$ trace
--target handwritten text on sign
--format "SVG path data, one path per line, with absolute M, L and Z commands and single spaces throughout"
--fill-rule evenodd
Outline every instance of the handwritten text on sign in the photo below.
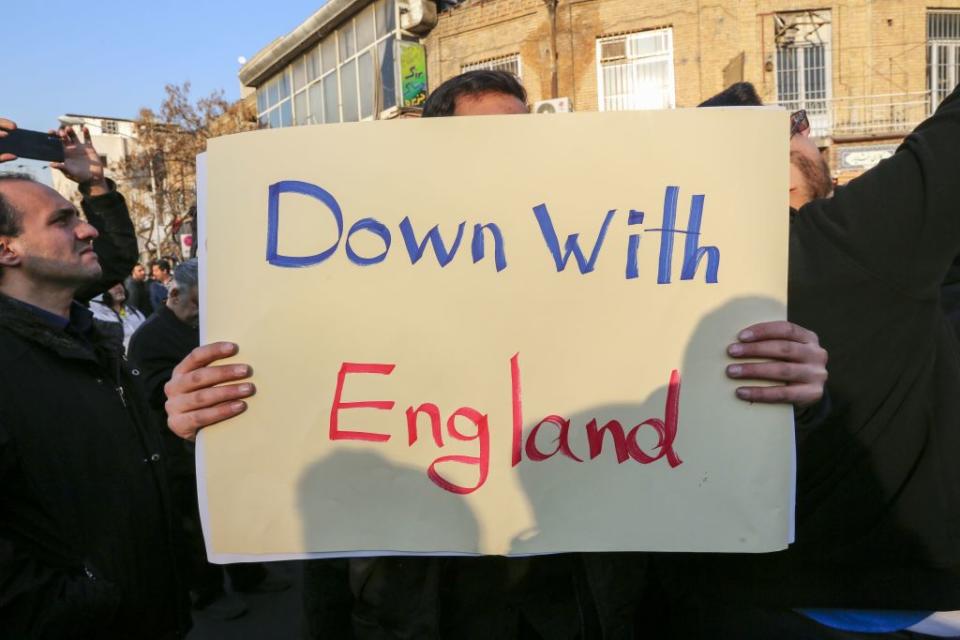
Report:
M 297 181 L 284 181 L 270 185 L 269 196 L 267 261 L 274 266 L 288 268 L 322 264 L 336 252 L 343 238 L 344 221 L 341 206 L 329 192 L 316 185 Z M 644 465 L 665 457 L 672 468 L 682 464 L 673 446 L 677 435 L 681 377 L 678 371 L 671 371 L 663 418 L 647 418 L 626 432 L 620 421 L 612 420 L 600 427 L 596 418 L 585 423 L 589 461 L 601 456 L 606 435 L 611 440 L 618 464 L 631 460 Z M 466 405 L 453 411 L 446 420 L 446 436 L 462 442 L 476 442 L 478 455 L 447 455 L 434 459 L 426 474 L 435 485 L 454 494 L 469 494 L 485 485 L 489 472 L 490 454 L 489 415 Z M 720 255 L 718 246 L 698 246 L 705 199 L 701 193 L 692 197 L 687 229 L 675 228 L 679 187 L 668 186 L 665 194 L 661 227 L 646 230 L 660 234 L 657 284 L 670 284 L 675 234 L 686 235 L 680 280 L 693 280 L 700 260 L 707 257 L 706 283 L 717 284 Z M 532 462 L 542 462 L 558 454 L 580 463 L 586 460 L 572 450 L 570 439 L 571 420 L 552 413 L 537 422 L 524 439 L 519 354 L 510 359 L 512 433 L 511 466 L 516 467 L 525 457 Z M 312 256 L 282 256 L 278 250 L 281 215 L 280 196 L 285 193 L 306 195 L 322 203 L 334 220 L 338 233 L 333 244 Z M 396 402 L 388 400 L 343 401 L 343 392 L 348 374 L 392 374 L 396 364 L 343 362 L 339 371 L 329 423 L 329 440 L 390 441 L 391 434 L 341 428 L 341 411 L 355 409 L 393 410 Z M 594 270 L 616 210 L 606 212 L 588 258 L 580 245 L 578 232 L 568 235 L 561 254 L 559 239 L 546 204 L 533 207 L 534 218 L 558 273 L 564 271 L 572 255 L 581 275 Z M 386 225 L 370 216 L 353 223 L 346 235 L 345 252 L 352 265 L 369 266 L 382 263 L 390 250 L 393 236 Z M 429 243 L 439 266 L 444 267 L 457 257 L 467 222 L 459 222 L 453 242 L 445 242 L 437 224 L 418 239 L 410 218 L 405 216 L 398 227 L 412 266 L 422 259 Z M 443 449 L 445 440 L 440 410 L 434 402 L 426 402 L 417 407 L 409 406 L 404 411 L 408 446 L 414 446 L 419 438 L 419 418 L 426 417 L 435 446 Z M 508 268 L 503 231 L 496 223 L 474 224 L 470 255 L 473 263 L 480 262 L 486 254 L 485 231 L 492 239 L 497 272 Z M 477 483 L 466 487 L 444 477 L 440 469 L 442 464 L 463 464 L 477 467 Z M 361 257 L 351 246 L 351 238 L 362 231 L 376 236 L 383 245 L 381 254 Z M 627 279 L 638 278 L 640 233 L 629 234 L 625 274 Z M 658 440 L 651 451 L 645 450 L 636 437 L 642 426 L 655 430 Z M 549 427 L 556 429 L 553 450 L 542 450 L 537 437 Z M 644 224 L 645 212 L 631 209 L 627 216 L 627 225 L 633 227 Z M 472 433 L 466 433 L 457 426 L 457 419 L 472 424 Z
M 269 199 L 267 261 L 272 265 L 283 267 L 303 267 L 323 263 L 335 253 L 343 239 L 344 219 L 340 205 L 330 193 L 317 185 L 298 181 L 281 181 L 270 186 Z M 666 190 L 663 206 L 662 227 L 645 230 L 660 234 L 657 284 L 670 284 L 675 234 L 686 235 L 680 280 L 692 280 L 700 261 L 707 256 L 706 283 L 717 283 L 720 253 L 716 246 L 698 246 L 704 210 L 704 194 L 692 196 L 687 229 L 675 228 L 679 188 L 670 185 Z M 335 222 L 338 233 L 332 245 L 317 254 L 308 256 L 282 256 L 278 249 L 280 225 L 280 196 L 285 193 L 311 196 L 325 205 Z M 593 272 L 611 224 L 618 212 L 614 209 L 606 212 L 588 258 L 579 242 L 579 232 L 568 235 L 562 253 L 558 235 L 546 204 L 540 204 L 532 209 L 542 237 L 558 272 L 565 270 L 571 256 L 575 258 L 580 274 Z M 392 234 L 386 225 L 374 218 L 368 217 L 356 221 L 346 234 L 345 251 L 350 262 L 360 267 L 383 263 L 391 249 Z M 464 236 L 466 222 L 459 222 L 455 237 L 445 242 L 436 224 L 419 239 L 409 217 L 404 217 L 398 227 L 411 263 L 415 264 L 422 258 L 429 243 L 440 266 L 445 267 L 455 258 Z M 497 272 L 508 267 L 503 231 L 497 223 L 473 224 L 470 254 L 473 264 L 481 261 L 487 253 L 484 231 L 488 233 L 494 245 L 493 254 Z M 376 236 L 383 245 L 381 253 L 370 256 L 361 256 L 351 247 L 351 238 L 360 231 Z M 639 277 L 638 256 L 641 234 L 631 232 L 626 256 L 625 277 L 630 280 Z M 631 209 L 626 216 L 626 224 L 631 228 L 643 226 L 645 219 L 645 212 Z
M 788 167 L 785 113 L 701 112 L 579 114 L 361 123 L 261 131 L 211 140 L 206 210 L 204 340 L 233 340 L 254 370 L 257 393 L 241 416 L 205 431 L 200 457 L 212 555 L 227 554 L 481 553 L 512 554 L 628 550 L 770 550 L 784 547 L 789 527 L 790 412 L 738 402 L 724 373 L 726 345 L 749 323 L 783 318 L 785 307 Z

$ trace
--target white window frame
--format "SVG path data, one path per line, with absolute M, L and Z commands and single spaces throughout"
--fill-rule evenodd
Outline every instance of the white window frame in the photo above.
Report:
M 960 10 L 927 10 L 927 89 L 930 95 L 930 112 L 934 112 L 945 97 L 960 83 Z M 947 72 L 947 87 L 941 92 L 936 81 L 937 69 L 941 66 L 945 67 Z M 949 25 L 943 24 L 947 20 L 942 20 L 935 30 L 933 23 L 936 18 L 951 18 L 957 23 Z M 941 48 L 946 48 L 946 60 L 941 59 Z M 940 31 L 940 33 L 930 33 L 933 31 Z
M 799 43 L 794 42 L 787 46 L 781 46 L 774 38 L 774 85 L 777 103 L 792 111 L 805 109 L 811 126 L 811 131 L 814 136 L 828 135 L 832 129 L 832 77 L 833 73 L 832 54 L 832 10 L 827 10 L 814 11 L 782 12 L 777 14 L 777 18 L 783 17 L 788 19 L 792 16 L 805 15 L 822 19 L 826 15 L 827 36 L 825 40 L 819 35 L 816 40 L 809 40 Z M 808 70 L 806 64 L 805 50 L 814 48 L 816 46 L 823 46 L 823 70 L 824 94 L 821 98 L 808 95 L 807 80 Z M 781 95 L 781 70 L 780 51 L 791 51 L 795 62 L 797 89 L 797 98 L 787 99 Z M 814 30 L 820 32 L 821 28 Z
M 296 96 L 304 92 L 308 115 L 304 120 L 307 125 L 325 123 L 324 104 L 319 105 L 319 111 L 312 103 L 309 92 L 314 85 L 321 84 L 320 95 L 323 96 L 322 81 L 334 75 L 337 89 L 337 122 L 344 122 L 341 72 L 344 65 L 354 62 L 355 86 L 358 121 L 372 120 L 378 117 L 379 101 L 376 90 L 381 84 L 380 71 L 379 46 L 384 43 L 389 47 L 394 47 L 394 89 L 399 90 L 399 83 L 396 74 L 396 51 L 394 42 L 401 37 L 399 0 L 394 0 L 392 4 L 393 20 L 393 30 L 384 30 L 383 36 L 379 34 L 377 3 L 372 2 L 331 31 L 311 49 L 295 59 L 280 72 L 258 88 L 258 92 L 263 91 L 281 74 L 286 74 L 292 91 L 288 99 L 291 104 L 291 126 L 296 126 L 298 119 Z M 373 113 L 366 117 L 361 117 L 361 89 L 359 79 L 359 58 L 369 51 L 373 57 L 375 82 Z M 312 80 L 308 79 L 299 90 L 294 90 L 293 69 L 297 63 L 309 64 L 308 57 L 316 53 L 318 62 L 318 76 Z M 356 50 L 356 19 L 367 12 L 372 15 L 374 34 L 373 42 L 360 50 Z M 340 34 L 345 29 L 352 29 L 355 50 L 351 56 L 340 58 Z M 336 59 L 331 70 L 324 72 L 322 44 L 332 39 Z M 283 103 L 283 99 L 274 105 L 257 114 L 260 121 Z M 398 95 L 394 104 L 400 103 Z
M 514 74 L 518 79 L 522 79 L 522 60 L 519 53 L 513 53 L 506 55 L 500 56 L 467 64 L 461 65 L 461 73 L 477 70 L 498 70 L 507 71 Z
M 676 90 L 673 31 L 672 26 L 630 33 L 596 38 L 596 63 L 598 106 L 599 111 L 612 111 L 624 109 L 607 109 L 608 92 L 604 82 L 604 69 L 606 65 L 602 57 L 602 45 L 619 40 L 625 40 L 625 48 L 628 52 L 624 59 L 628 62 L 634 62 L 638 64 L 656 61 L 667 62 L 668 75 L 665 86 L 668 92 L 667 99 L 667 108 L 676 108 Z M 637 40 L 659 38 L 665 35 L 667 46 L 665 51 L 650 55 L 633 57 L 629 57 L 629 46 L 631 40 Z

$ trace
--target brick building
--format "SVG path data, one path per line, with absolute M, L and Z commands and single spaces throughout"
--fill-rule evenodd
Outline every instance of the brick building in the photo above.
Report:
M 805 108 L 837 178 L 847 180 L 892 152 L 899 142 L 960 80 L 960 0 L 940 0 L 931 7 L 921 0 L 844 0 L 820 4 L 794 0 L 720 0 L 709 3 L 693 0 L 558 0 L 553 23 L 545 0 L 470 0 L 440 14 L 437 26 L 424 38 L 431 87 L 466 69 L 485 67 L 511 69 L 521 77 L 533 103 L 552 98 L 566 99 L 556 106 L 584 111 L 635 108 L 692 107 L 739 79 L 752 82 L 766 103 L 779 103 L 790 109 Z M 556 43 L 556 95 L 553 91 L 551 44 Z
M 848 179 L 892 152 L 899 142 L 960 80 L 960 0 L 939 0 L 932 6 L 921 0 L 843 0 L 814 4 L 800 0 L 544 0 L 444 0 L 332 0 L 292 33 L 272 43 L 241 70 L 241 83 L 256 88 L 262 123 L 267 126 L 365 119 L 392 115 L 405 100 L 401 86 L 409 69 L 399 62 L 398 47 L 422 46 L 429 89 L 462 71 L 478 68 L 503 68 L 520 75 L 534 108 L 583 111 L 691 107 L 739 79 L 754 83 L 765 102 L 808 111 L 815 135 L 840 181 Z

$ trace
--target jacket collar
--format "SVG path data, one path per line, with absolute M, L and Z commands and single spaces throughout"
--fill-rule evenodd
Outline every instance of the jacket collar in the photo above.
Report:
M 37 312 L 34 306 L 4 295 L 0 294 L 0 325 L 21 337 L 55 352 L 61 357 L 99 362 L 98 355 L 105 355 L 115 358 L 121 355 L 116 346 L 106 339 L 95 328 L 91 333 L 92 339 L 90 345 L 71 334 L 66 327 L 50 320 Z M 82 328 L 84 320 L 88 320 L 89 312 L 74 301 L 71 311 L 71 323 L 75 318 Z

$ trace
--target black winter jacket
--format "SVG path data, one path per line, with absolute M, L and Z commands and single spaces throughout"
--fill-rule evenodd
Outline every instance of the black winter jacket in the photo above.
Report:
M 49 325 L 21 303 L 0 295 L 0 565 L 0 638 L 11 639 L 176 638 L 186 627 L 185 610 L 172 558 L 172 529 L 157 436 L 147 426 L 147 409 L 132 376 L 112 342 L 98 339 L 92 346 Z
M 837 191 L 832 199 L 814 201 L 803 207 L 791 222 L 789 319 L 816 331 L 830 355 L 828 387 L 833 410 L 818 428 L 803 435 L 798 444 L 796 543 L 783 552 L 758 556 L 731 556 L 713 559 L 711 575 L 695 577 L 701 588 L 714 587 L 716 598 L 786 606 L 942 610 L 960 609 L 960 349 L 940 304 L 941 285 L 960 248 L 960 86 L 931 117 L 912 132 L 894 156 Z
M 166 306 L 162 306 L 135 331 L 129 343 L 128 361 L 142 372 L 139 379 L 147 400 L 155 426 L 163 441 L 167 456 L 166 467 L 172 479 L 195 477 L 194 444 L 181 439 L 167 427 L 167 415 L 165 409 L 166 397 L 163 386 L 171 379 L 173 369 L 199 344 L 199 329 L 185 324 Z

